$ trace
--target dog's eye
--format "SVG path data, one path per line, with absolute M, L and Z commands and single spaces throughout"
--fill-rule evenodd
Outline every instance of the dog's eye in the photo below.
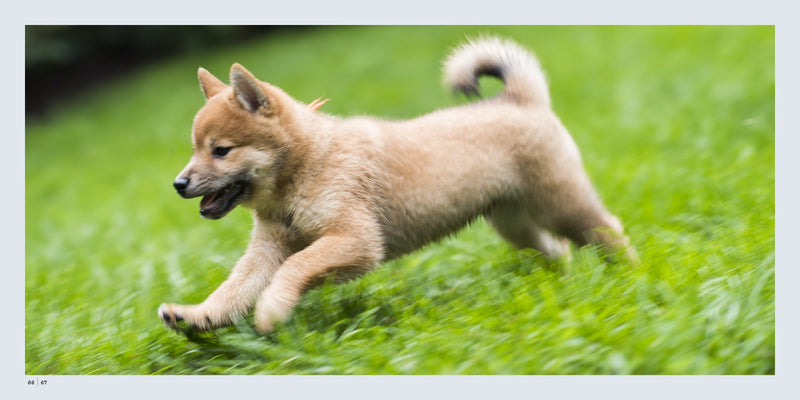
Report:
M 228 154 L 232 147 L 215 147 L 212 151 L 212 156 L 217 158 L 221 158 Z

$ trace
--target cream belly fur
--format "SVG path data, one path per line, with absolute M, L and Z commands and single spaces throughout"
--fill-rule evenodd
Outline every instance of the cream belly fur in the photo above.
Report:
M 207 102 L 194 119 L 193 134 L 194 155 L 173 183 L 181 197 L 202 197 L 200 214 L 211 219 L 221 218 L 239 204 L 253 210 L 254 222 L 251 244 L 226 281 L 199 305 L 162 304 L 158 314 L 169 328 L 207 330 L 227 325 L 254 309 L 257 330 L 267 333 L 287 318 L 302 294 L 332 274 L 338 279 L 356 278 L 389 259 L 398 257 L 457 230 L 482 214 L 506 240 L 520 248 L 531 247 L 552 258 L 568 256 L 570 241 L 579 246 L 595 243 L 611 256 L 620 255 L 635 263 L 636 257 L 618 219 L 605 209 L 583 168 L 578 148 L 551 108 L 544 76 L 533 56 L 515 43 L 489 37 L 458 47 L 445 64 L 445 81 L 457 90 L 476 94 L 479 75 L 493 75 L 504 81 L 504 91 L 496 97 L 437 111 L 409 121 L 388 121 L 363 117 L 344 119 L 324 114 L 295 100 L 276 87 L 259 80 L 237 63 L 231 68 L 230 87 L 201 68 L 198 74 Z

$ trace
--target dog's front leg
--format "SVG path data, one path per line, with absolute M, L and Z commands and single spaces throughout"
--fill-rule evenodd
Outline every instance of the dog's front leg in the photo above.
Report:
M 324 281 L 327 275 L 334 274 L 337 279 L 346 279 L 358 277 L 372 269 L 381 261 L 383 251 L 377 236 L 361 232 L 360 236 L 327 235 L 315 241 L 312 245 L 288 258 L 275 274 L 272 281 L 259 297 L 256 305 L 255 314 L 256 329 L 264 334 L 272 331 L 276 323 L 284 321 L 290 314 L 292 309 L 300 300 L 303 293 Z
M 247 252 L 240 258 L 230 275 L 205 301 L 196 305 L 162 304 L 157 312 L 165 325 L 175 330 L 181 330 L 178 323 L 183 320 L 188 329 L 204 331 L 214 329 L 228 325 L 251 310 L 257 297 L 269 283 L 274 273 L 289 254 L 284 225 L 261 222 L 256 224 Z

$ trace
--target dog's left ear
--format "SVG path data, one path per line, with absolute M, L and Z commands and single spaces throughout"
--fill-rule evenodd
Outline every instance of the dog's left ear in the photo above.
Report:
M 230 78 L 231 86 L 233 87 L 235 95 L 238 101 L 243 108 L 251 113 L 255 112 L 260 108 L 269 109 L 269 104 L 268 97 L 259 83 L 258 79 L 241 65 L 237 63 L 231 67 Z

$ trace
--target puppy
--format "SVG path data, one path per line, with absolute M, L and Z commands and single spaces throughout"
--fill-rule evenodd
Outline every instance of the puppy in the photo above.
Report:
M 253 310 L 256 329 L 265 334 L 287 318 L 303 293 L 332 275 L 339 281 L 363 275 L 383 262 L 410 252 L 455 231 L 483 215 L 502 237 L 519 248 L 534 248 L 552 259 L 568 255 L 570 241 L 579 246 L 595 244 L 611 255 L 622 255 L 635 263 L 636 256 L 619 220 L 605 209 L 584 170 L 577 145 L 551 109 L 547 84 L 536 58 L 517 44 L 497 38 L 484 38 L 461 45 L 447 59 L 444 72 L 446 84 L 460 92 L 479 95 L 478 76 L 495 76 L 504 82 L 504 90 L 495 97 L 437 111 L 409 121 L 389 121 L 365 117 L 339 118 L 315 111 L 320 103 L 303 104 L 273 85 L 261 81 L 239 64 L 232 65 L 229 86 L 200 67 L 199 82 L 207 101 L 195 116 L 192 135 L 193 156 L 174 181 L 175 190 L 184 198 L 202 197 L 199 214 L 208 219 L 220 219 L 239 204 L 252 210 L 254 225 L 250 244 L 224 283 L 198 305 L 162 304 L 157 313 L 167 326 L 180 331 L 178 321 L 195 330 L 210 330 L 225 326 Z

